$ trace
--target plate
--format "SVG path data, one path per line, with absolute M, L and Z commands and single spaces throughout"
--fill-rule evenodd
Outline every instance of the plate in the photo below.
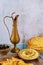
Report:
M 18 56 L 19 54 L 19 57 L 25 60 L 33 60 L 38 58 L 39 56 L 39 54 L 36 50 L 32 49 L 24 49 L 20 51 L 19 50 Z

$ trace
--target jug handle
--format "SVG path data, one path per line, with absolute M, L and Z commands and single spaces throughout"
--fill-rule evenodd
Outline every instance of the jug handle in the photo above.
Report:
M 3 19 L 4 24 L 8 32 L 10 38 L 10 33 L 8 28 L 5 22 L 5 18 L 12 18 L 13 20 L 13 17 L 11 16 L 5 16 Z
M 15 15 L 15 12 L 12 12 L 11 15 L 12 18 L 14 13 Z

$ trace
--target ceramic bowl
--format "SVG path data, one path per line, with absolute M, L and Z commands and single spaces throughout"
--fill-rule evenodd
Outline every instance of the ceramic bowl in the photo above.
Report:
M 0 49 L 0 57 L 2 55 L 6 55 L 11 49 L 10 45 L 8 48 L 4 49 Z

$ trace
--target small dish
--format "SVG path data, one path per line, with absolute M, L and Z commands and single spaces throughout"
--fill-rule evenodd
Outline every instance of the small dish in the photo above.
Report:
M 19 50 L 18 56 L 19 54 L 19 57 L 25 60 L 33 60 L 38 58 L 39 56 L 39 54 L 36 50 L 32 49 L 24 49 L 20 51 Z

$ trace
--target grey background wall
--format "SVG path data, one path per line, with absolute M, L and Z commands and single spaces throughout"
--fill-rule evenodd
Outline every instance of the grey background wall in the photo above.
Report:
M 20 15 L 18 19 L 18 27 L 20 38 L 21 39 L 20 42 L 22 42 L 24 37 L 23 34 L 24 32 L 25 37 L 25 41 L 26 41 L 32 37 L 35 36 L 43 35 L 43 0 L 0 0 L 0 43 L 8 43 L 9 44 L 10 43 L 9 36 L 7 30 L 4 25 L 3 21 L 3 17 L 7 15 L 9 15 L 14 11 L 16 14 L 14 16 L 17 14 L 19 14 Z M 6 19 L 6 23 L 10 31 L 10 35 L 11 34 L 12 28 L 12 22 L 11 21 L 13 20 L 9 19 Z

